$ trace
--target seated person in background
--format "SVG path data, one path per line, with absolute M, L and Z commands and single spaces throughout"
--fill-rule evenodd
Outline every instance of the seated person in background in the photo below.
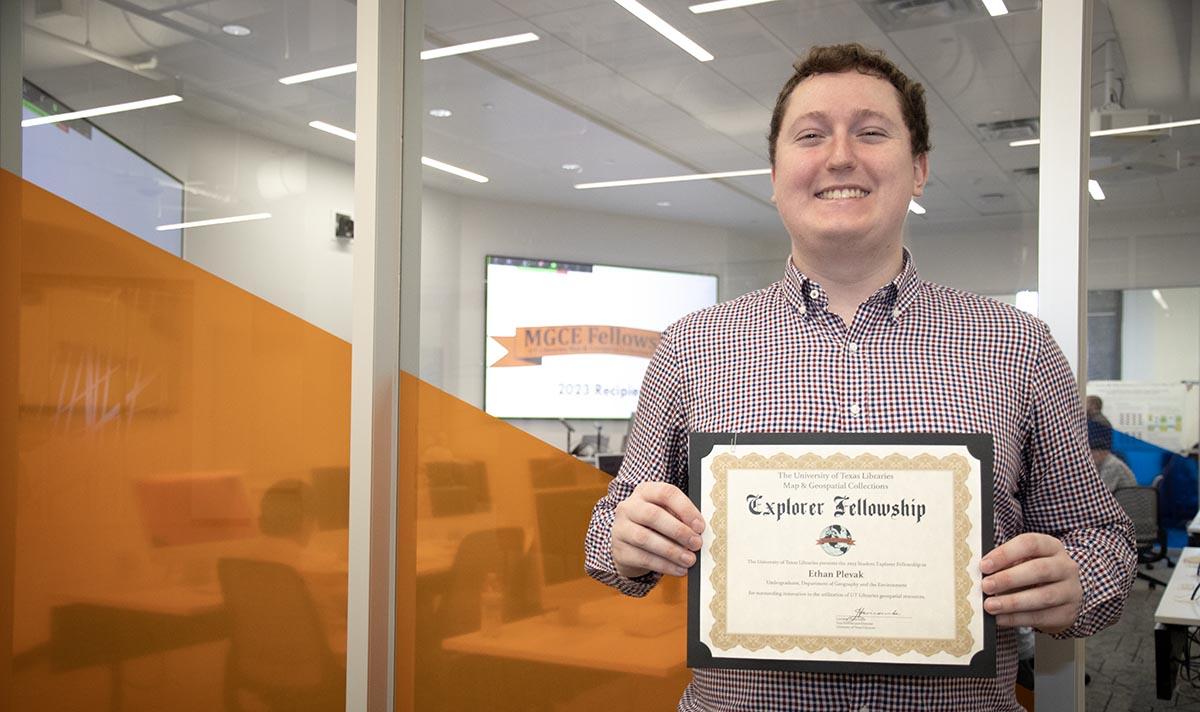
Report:
M 1089 421 L 1094 420 L 1102 424 L 1111 429 L 1111 423 L 1102 412 L 1103 404 L 1101 397 L 1093 395 L 1087 395 L 1085 401 L 1085 414 Z
M 1090 418 L 1087 422 L 1088 434 L 1088 440 L 1092 459 L 1103 482 L 1110 492 L 1122 487 L 1134 487 L 1138 484 L 1134 475 L 1128 466 L 1119 458 L 1112 453 L 1112 427 L 1105 421 Z
M 346 643 L 347 572 L 345 563 L 332 553 L 310 545 L 316 526 L 315 496 L 312 485 L 299 479 L 285 479 L 272 484 L 263 495 L 260 505 L 259 529 L 263 536 L 238 553 L 246 558 L 280 563 L 294 568 L 305 581 L 333 651 L 344 654 Z

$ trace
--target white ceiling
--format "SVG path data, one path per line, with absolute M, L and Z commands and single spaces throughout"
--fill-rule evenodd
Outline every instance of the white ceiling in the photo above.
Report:
M 713 62 L 698 63 L 610 0 L 425 0 L 426 47 L 532 31 L 542 37 L 538 42 L 423 62 L 425 106 L 452 109 L 451 119 L 426 118 L 423 154 L 488 175 L 489 184 L 473 184 L 426 168 L 428 184 L 464 194 L 723 225 L 753 233 L 778 229 L 767 177 L 584 191 L 572 189 L 576 182 L 767 167 L 765 135 L 776 93 L 789 74 L 791 61 L 812 44 L 855 40 L 882 50 L 927 87 L 932 130 L 932 181 L 922 202 L 929 211 L 912 228 L 1008 216 L 1013 226 L 1036 222 L 1038 151 L 984 138 L 978 124 L 1038 116 L 1041 14 L 1036 0 L 1008 0 L 1009 16 L 989 18 L 978 0 L 787 0 L 698 16 L 685 9 L 693 0 L 642 1 L 717 57 Z M 184 110 L 349 162 L 354 156 L 349 142 L 307 128 L 312 119 L 353 127 L 354 75 L 289 86 L 277 83 L 280 76 L 354 61 L 355 4 L 350 0 L 60 0 L 67 12 L 39 18 L 27 0 L 26 76 L 76 109 L 102 102 L 102 97 L 149 97 L 168 84 L 185 95 Z M 1200 3 L 1189 0 L 1097 0 L 1094 16 L 1094 107 L 1104 102 L 1105 59 L 1111 54 L 1114 78 L 1123 80 L 1124 104 L 1184 118 L 1200 117 L 1200 45 Z M 1200 126 L 1151 144 L 1135 140 L 1094 145 L 1095 163 L 1109 199 L 1092 210 L 1094 215 L 1132 211 L 1146 216 L 1190 214 L 1200 182 Z M 140 76 L 81 55 L 41 33 L 51 34 L 134 63 L 156 62 Z M 229 21 L 252 28 L 250 38 L 231 38 L 218 29 Z M 562 170 L 564 162 L 583 166 L 577 173 Z

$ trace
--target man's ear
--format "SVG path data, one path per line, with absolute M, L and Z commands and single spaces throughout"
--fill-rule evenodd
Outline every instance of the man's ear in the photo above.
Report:
M 914 178 L 913 197 L 920 197 L 923 193 L 924 188 L 927 182 L 929 173 L 928 160 L 928 153 L 922 153 L 915 157 L 913 161 Z

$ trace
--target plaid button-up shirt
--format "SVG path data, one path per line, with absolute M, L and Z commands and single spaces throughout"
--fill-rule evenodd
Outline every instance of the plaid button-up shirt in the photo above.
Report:
M 994 437 L 995 544 L 1027 531 L 1056 535 L 1079 566 L 1083 590 L 1082 613 L 1064 636 L 1088 636 L 1118 619 L 1132 583 L 1135 557 L 1132 525 L 1098 478 L 1087 447 L 1081 403 L 1074 375 L 1044 323 L 1003 303 L 920 280 L 906 249 L 902 272 L 860 306 L 850 326 L 829 310 L 825 290 L 788 261 L 784 278 L 771 286 L 687 316 L 667 329 L 647 371 L 623 466 L 594 512 L 585 543 L 588 574 L 633 596 L 644 596 L 658 580 L 655 573 L 633 580 L 618 576 L 610 553 L 614 507 L 642 481 L 666 481 L 687 491 L 687 432 L 944 432 L 989 433 Z M 1014 697 L 1016 645 L 1012 629 L 999 628 L 996 678 L 930 678 L 697 668 L 679 703 L 679 710 L 869 710 L 873 712 L 1021 710 Z

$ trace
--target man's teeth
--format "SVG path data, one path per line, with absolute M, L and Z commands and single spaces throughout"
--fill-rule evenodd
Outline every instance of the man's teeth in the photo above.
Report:
M 836 189 L 820 192 L 817 197 L 821 199 L 840 199 L 861 198 L 866 196 L 869 192 L 859 189 Z

